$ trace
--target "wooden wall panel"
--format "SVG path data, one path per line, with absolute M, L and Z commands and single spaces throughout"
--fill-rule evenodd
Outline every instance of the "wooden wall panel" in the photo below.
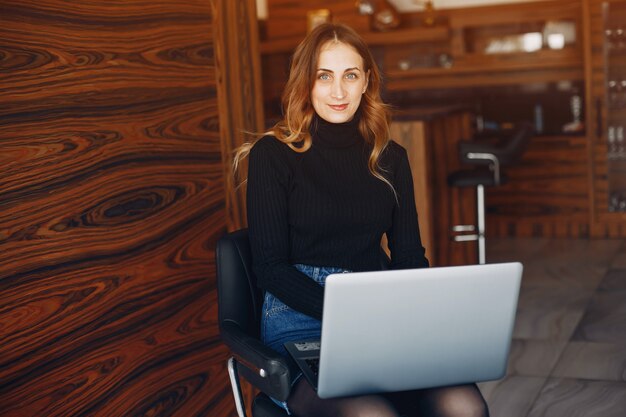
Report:
M 215 33 L 218 92 L 223 168 L 226 192 L 226 218 L 228 231 L 236 230 L 247 225 L 246 215 L 245 182 L 247 175 L 247 158 L 243 161 L 235 177 L 232 168 L 233 158 L 236 148 L 245 142 L 253 140 L 264 130 L 264 114 L 262 100 L 261 74 L 259 44 L 259 32 L 256 14 L 256 0 L 233 1 L 229 0 L 213 0 L 216 17 Z M 241 382 L 244 399 L 248 415 L 251 415 L 252 401 L 257 392 L 243 377 Z M 234 405 L 231 394 L 230 402 Z M 223 415 L 216 412 L 213 415 Z
M 215 0 L 216 10 L 219 23 L 216 27 L 217 61 L 218 96 L 220 108 L 220 130 L 222 137 L 222 150 L 227 194 L 226 199 L 229 230 L 236 230 L 246 226 L 245 187 L 247 160 L 242 161 L 241 168 L 235 177 L 232 168 L 233 157 L 236 148 L 247 141 L 253 141 L 260 132 L 264 132 L 264 113 L 262 101 L 261 68 L 259 48 L 259 40 L 255 0 L 247 0 L 243 1 Z
M 510 181 L 505 185 L 486 189 L 487 236 L 550 237 L 571 237 L 576 238 L 589 236 L 589 205 L 587 159 L 587 138 L 583 136 L 538 136 L 533 138 L 519 165 L 503 168 Z
M 213 30 L 215 22 L 211 2 L 203 0 L 107 1 L 23 0 L 3 2 L 0 8 L 0 306 L 0 413 L 4 416 L 234 416 L 232 397 L 225 370 L 226 350 L 219 340 L 214 272 L 214 245 L 227 226 Z
M 317 0 L 313 2 L 286 0 L 267 0 L 268 11 L 267 28 L 267 37 L 270 39 L 296 37 L 303 38 L 306 34 L 308 22 L 307 21 L 307 12 L 320 9 L 329 9 L 332 21 L 347 24 L 359 32 L 369 30 L 370 24 L 370 16 L 359 14 L 354 0 Z
M 607 77 L 605 65 L 604 35 L 604 16 L 603 7 L 612 5 L 624 7 L 625 0 L 582 0 L 585 31 L 585 69 L 587 102 L 586 107 L 586 122 L 589 127 L 588 133 L 589 139 L 588 151 L 589 155 L 589 186 L 592 191 L 590 195 L 590 236 L 606 238 L 626 237 L 626 213 L 618 212 L 610 212 L 608 207 L 609 197 L 609 162 L 607 158 L 607 126 L 612 123 L 607 116 Z

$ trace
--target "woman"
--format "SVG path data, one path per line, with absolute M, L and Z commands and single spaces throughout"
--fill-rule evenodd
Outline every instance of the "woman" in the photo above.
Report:
M 362 39 L 351 29 L 343 25 L 325 24 L 313 30 L 296 49 L 283 97 L 284 117 L 270 132 L 255 143 L 245 145 L 237 152 L 235 165 L 249 153 L 247 204 L 250 242 L 258 285 L 266 291 L 261 332 L 264 343 L 286 356 L 283 342 L 320 337 L 324 279 L 331 273 L 380 269 L 380 244 L 383 234 L 387 235 L 393 269 L 428 267 L 419 233 L 411 173 L 405 149 L 388 138 L 390 118 L 388 108 L 380 99 L 380 75 L 372 56 Z M 482 416 L 488 414 L 486 405 L 476 385 L 321 400 L 305 379 L 294 375 L 291 393 L 286 402 L 276 402 L 291 414 L 301 417 L 348 416 L 371 417 L 423 416 Z

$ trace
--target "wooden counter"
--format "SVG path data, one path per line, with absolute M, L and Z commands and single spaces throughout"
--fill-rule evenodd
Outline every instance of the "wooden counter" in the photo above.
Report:
M 468 140 L 472 135 L 471 114 L 466 108 L 457 106 L 436 107 L 403 109 L 396 112 L 391 127 L 391 138 L 407 149 L 413 177 L 416 203 L 422 240 L 426 249 L 426 254 L 432 266 L 460 265 L 477 263 L 476 242 L 452 242 L 450 231 L 453 224 L 475 224 L 475 193 L 473 188 L 461 189 L 450 189 L 447 184 L 447 175 L 461 167 L 458 158 L 457 143 L 462 140 Z

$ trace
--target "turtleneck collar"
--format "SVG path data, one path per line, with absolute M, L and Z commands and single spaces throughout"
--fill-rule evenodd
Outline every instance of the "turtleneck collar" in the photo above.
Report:
M 310 131 L 313 138 L 313 143 L 329 148 L 347 148 L 363 141 L 358 128 L 360 117 L 360 111 L 357 111 L 353 118 L 349 121 L 342 123 L 332 123 L 325 120 L 315 114 L 312 122 Z

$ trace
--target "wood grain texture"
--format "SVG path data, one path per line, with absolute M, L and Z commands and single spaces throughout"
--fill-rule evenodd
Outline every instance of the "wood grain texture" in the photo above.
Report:
M 214 251 L 216 238 L 226 230 L 225 195 L 220 141 L 212 9 L 210 2 L 198 0 L 179 2 L 173 0 L 109 2 L 103 1 L 26 0 L 3 2 L 0 8 L 0 368 L 0 404 L 2 416 L 233 416 L 232 400 L 224 365 L 228 354 L 218 338 Z
M 262 102 L 262 94 L 258 27 L 256 13 L 256 0 L 235 1 L 227 0 L 214 0 L 213 4 L 216 17 L 215 32 L 217 81 L 218 85 L 218 100 L 220 111 L 220 127 L 223 170 L 226 192 L 226 221 L 229 232 L 247 226 L 245 191 L 245 180 L 247 176 L 247 159 L 243 161 L 237 175 L 233 175 L 232 165 L 235 149 L 247 141 L 253 141 L 258 133 L 264 131 L 264 114 Z M 251 406 L 257 391 L 242 377 L 241 383 L 247 414 L 251 416 Z
M 608 125 L 620 123 L 624 117 L 618 116 L 620 120 L 610 119 L 607 109 L 608 102 L 607 93 L 607 74 L 604 45 L 605 37 L 605 18 L 603 9 L 605 5 L 623 10 L 626 4 L 625 0 L 582 0 L 583 6 L 583 20 L 585 31 L 585 73 L 587 101 L 586 106 L 586 120 L 589 140 L 588 149 L 590 200 L 589 204 L 591 208 L 589 219 L 591 237 L 626 237 L 626 213 L 620 212 L 609 212 L 608 207 L 610 188 L 609 181 L 614 181 L 621 174 L 609 175 L 609 164 L 607 150 L 607 139 Z M 608 20 L 615 19 L 619 15 L 614 12 Z M 610 26 L 617 24 L 610 20 Z
M 454 242 L 452 228 L 456 225 L 477 225 L 477 215 L 476 192 L 474 187 L 448 187 L 447 179 L 449 175 L 458 170 L 463 168 L 458 157 L 458 142 L 472 138 L 471 116 L 469 112 L 459 112 L 453 114 L 449 117 L 435 120 L 429 123 L 426 135 L 433 138 L 434 182 L 435 195 L 434 202 L 434 233 L 437 238 L 435 246 L 436 257 L 434 261 L 435 265 L 440 266 L 474 264 L 478 262 L 477 247 L 477 241 L 459 242 Z
M 264 113 L 263 109 L 258 28 L 255 0 L 236 1 L 215 0 L 217 20 L 215 35 L 216 39 L 217 77 L 219 85 L 218 93 L 219 107 L 224 110 L 220 113 L 220 128 L 225 182 L 226 180 L 226 204 L 228 215 L 228 227 L 230 231 L 247 226 L 245 194 L 245 180 L 247 176 L 247 160 L 244 160 L 236 176 L 233 175 L 232 165 L 234 153 L 239 146 L 248 141 L 254 141 L 260 132 L 264 132 Z
M 532 138 L 529 146 L 518 165 L 502 168 L 509 178 L 508 183 L 498 187 L 486 188 L 487 228 L 487 236 L 552 237 L 589 237 L 588 175 L 587 166 L 587 138 L 583 136 L 537 136 Z
M 452 242 L 452 226 L 460 224 L 476 224 L 476 197 L 472 189 L 458 189 L 448 186 L 446 177 L 461 167 L 457 155 L 457 143 L 471 136 L 470 113 L 464 110 L 453 110 L 447 113 L 436 116 L 429 120 L 395 121 L 391 126 L 391 137 L 407 150 L 413 176 L 415 200 L 418 216 L 422 242 L 431 266 L 441 266 L 477 263 L 477 246 L 475 242 Z
M 432 265 L 434 258 L 433 211 L 432 166 L 432 146 L 425 135 L 426 121 L 410 121 L 408 122 L 393 122 L 390 127 L 390 137 L 406 149 L 413 180 L 415 201 L 418 217 L 421 241 L 425 249 L 425 255 Z

